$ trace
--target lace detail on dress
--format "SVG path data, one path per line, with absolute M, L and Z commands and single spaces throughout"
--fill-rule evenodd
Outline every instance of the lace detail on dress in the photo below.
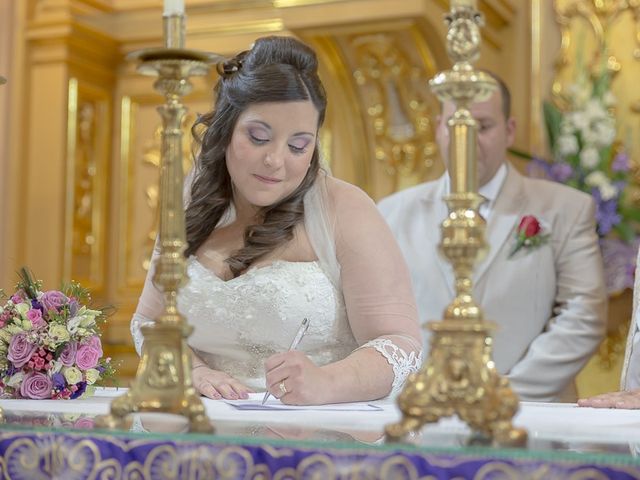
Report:
M 409 374 L 417 372 L 422 363 L 423 359 L 421 350 L 417 355 L 415 351 L 408 353 L 390 340 L 385 338 L 376 338 L 360 346 L 357 350 L 369 347 L 373 348 L 381 354 L 393 368 L 394 378 L 391 391 L 389 395 L 393 395 L 399 392 Z
M 268 265 L 251 268 L 241 276 L 224 281 L 191 256 L 186 264 L 190 281 L 178 293 L 178 308 L 194 329 L 187 342 L 197 356 L 214 369 L 226 372 L 255 390 L 264 390 L 264 361 L 273 354 L 287 350 L 303 318 L 309 318 L 310 326 L 299 347 L 316 365 L 325 365 L 344 358 L 357 347 L 348 322 L 343 299 L 317 262 L 292 262 L 277 260 Z

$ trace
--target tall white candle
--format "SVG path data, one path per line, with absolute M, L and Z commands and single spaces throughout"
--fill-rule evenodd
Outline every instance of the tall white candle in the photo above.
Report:
M 184 15 L 184 0 L 164 0 L 164 5 L 163 14 L 164 16 L 177 15 Z

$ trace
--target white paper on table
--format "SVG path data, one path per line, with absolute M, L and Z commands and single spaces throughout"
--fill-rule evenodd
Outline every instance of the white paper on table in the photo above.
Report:
M 254 394 L 249 394 L 249 399 L 239 400 L 225 400 L 223 401 L 238 410 L 250 411 L 284 411 L 288 410 L 307 411 L 364 411 L 368 412 L 383 411 L 382 407 L 370 403 L 364 402 L 343 403 L 320 405 L 311 405 L 301 406 L 284 404 L 279 399 L 269 398 L 266 403 L 262 406 L 262 393 Z

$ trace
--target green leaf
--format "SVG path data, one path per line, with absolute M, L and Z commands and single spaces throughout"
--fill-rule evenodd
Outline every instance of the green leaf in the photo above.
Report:
M 33 276 L 27 267 L 22 267 L 18 272 L 19 282 L 18 280 L 17 289 L 23 289 L 30 299 L 37 299 L 38 290 L 40 289 L 41 283 L 33 279 Z
M 508 151 L 511 154 L 517 157 L 528 160 L 533 160 L 535 157 L 529 153 L 515 148 L 509 148 Z
M 546 101 L 543 104 L 543 111 L 549 142 L 554 151 L 560 134 L 560 126 L 562 119 L 562 114 L 558 108 L 550 102 Z
M 626 219 L 629 219 L 638 222 L 640 222 L 640 209 L 627 207 L 625 206 L 619 206 L 619 211 L 622 217 Z
M 626 243 L 632 243 L 636 236 L 634 230 L 628 223 L 621 222 L 613 227 L 613 229 L 617 234 L 620 238 L 620 239 Z

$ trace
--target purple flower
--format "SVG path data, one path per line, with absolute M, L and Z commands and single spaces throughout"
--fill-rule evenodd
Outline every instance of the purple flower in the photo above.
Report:
M 49 377 L 39 372 L 31 372 L 25 376 L 20 387 L 20 393 L 24 398 L 39 399 L 46 399 L 51 398 L 52 390 L 52 383 Z
M 79 306 L 78 302 L 75 298 L 71 298 L 69 304 L 70 312 L 69 312 L 71 317 L 75 316 L 78 310 L 79 310 Z
M 68 343 L 64 348 L 60 354 L 59 359 L 63 365 L 68 367 L 73 365 L 76 359 L 77 349 L 77 342 L 72 341 Z
M 598 233 L 601 236 L 607 235 L 613 228 L 615 226 L 620 223 L 622 219 L 617 210 L 617 199 L 612 199 L 605 201 L 602 200 L 599 190 L 595 187 L 592 191 L 592 195 L 596 201 L 596 218 Z
M 94 347 L 93 345 L 89 344 L 85 344 L 78 347 L 76 358 L 76 363 L 77 367 L 81 370 L 87 370 L 95 367 L 97 364 L 101 356 L 101 352 Z
M 13 363 L 15 367 L 20 368 L 25 365 L 37 349 L 37 346 L 29 342 L 25 333 L 18 333 L 12 337 L 9 345 L 7 358 Z
M 79 397 L 85 392 L 87 384 L 86 382 L 80 382 L 75 385 L 78 387 L 76 391 L 71 394 L 70 399 L 74 399 Z
M 58 372 L 52 375 L 52 383 L 53 389 L 60 391 L 64 389 L 66 385 L 66 381 L 63 374 Z
M 550 169 L 550 178 L 557 182 L 564 183 L 572 177 L 574 173 L 573 168 L 568 163 L 562 162 L 557 162 L 552 165 Z
M 536 178 L 551 178 L 550 170 L 551 166 L 548 162 L 542 159 L 537 157 L 533 157 L 527 166 L 527 172 L 529 176 Z
M 47 312 L 51 310 L 58 312 L 60 311 L 61 307 L 68 303 L 68 299 L 62 292 L 53 290 L 44 293 L 39 300 Z
M 614 158 L 611 165 L 612 172 L 629 172 L 629 158 L 626 152 L 620 151 Z
M 23 303 L 24 301 L 23 297 L 18 293 L 16 293 L 12 295 L 10 299 L 15 304 Z
M 32 309 L 38 309 L 42 312 L 44 313 L 44 309 L 42 305 L 38 300 L 32 299 L 31 301 Z
M 618 239 L 612 238 L 604 238 L 600 240 L 600 245 L 604 262 L 605 283 L 608 295 L 618 293 L 628 288 L 633 288 L 636 258 L 639 242 L 637 238 L 632 244 L 628 244 Z

